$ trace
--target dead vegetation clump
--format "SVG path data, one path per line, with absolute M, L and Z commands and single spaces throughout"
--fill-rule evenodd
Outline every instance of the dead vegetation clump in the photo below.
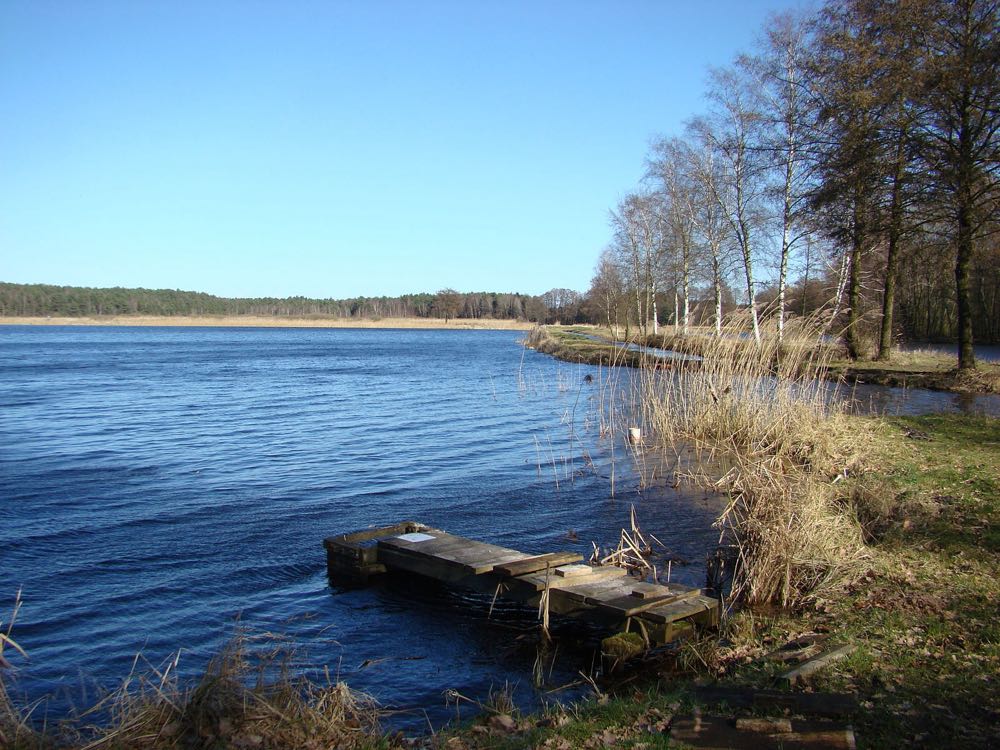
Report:
M 4 677 L 5 672 L 13 668 L 4 653 L 8 647 L 24 656 L 25 652 L 12 637 L 12 632 L 21 604 L 21 594 L 20 589 L 16 595 L 10 618 L 4 630 L 4 623 L 0 620 L 0 748 L 16 748 L 20 750 L 39 750 L 50 745 L 45 736 L 34 729 L 30 723 L 31 709 L 21 710 L 10 696 Z
M 0 676 L 0 747 L 27 748 L 69 747 L 79 750 L 120 749 L 157 750 L 222 747 L 244 749 L 260 748 L 317 750 L 328 748 L 368 748 L 381 743 L 376 701 L 349 688 L 345 683 L 331 680 L 328 673 L 323 683 L 292 674 L 292 650 L 273 640 L 269 649 L 250 651 L 250 637 L 238 635 L 211 661 L 201 679 L 193 686 L 182 684 L 176 675 L 177 657 L 161 669 L 150 667 L 142 673 L 137 672 L 138 656 L 132 671 L 122 684 L 91 708 L 63 723 L 57 732 L 35 732 L 8 699 Z M 10 720 L 21 722 L 9 728 Z
M 683 368 L 673 373 L 649 372 L 644 383 L 643 420 L 661 446 L 677 453 L 680 474 L 729 493 L 731 501 L 719 520 L 724 536 L 738 548 L 732 595 L 750 603 L 774 602 L 787 606 L 801 602 L 828 587 L 849 582 L 864 572 L 867 557 L 860 526 L 840 498 L 837 483 L 853 471 L 865 449 L 868 427 L 849 420 L 838 405 L 835 388 L 824 379 L 833 349 L 822 342 L 818 329 L 806 320 L 787 326 L 783 340 L 765 335 L 758 346 L 749 337 L 742 320 L 736 319 L 725 328 L 722 335 L 700 345 L 701 368 Z

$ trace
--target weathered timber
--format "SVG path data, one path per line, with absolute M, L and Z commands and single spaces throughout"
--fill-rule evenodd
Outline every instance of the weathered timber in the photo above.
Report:
M 557 596 L 568 601 L 590 604 L 603 598 L 615 598 L 627 591 L 631 584 L 625 579 L 620 577 L 603 580 L 598 580 L 591 582 L 573 583 L 560 585 L 550 589 L 550 596 Z
M 405 521 L 389 527 L 373 528 L 327 538 L 323 541 L 327 554 L 328 577 L 336 579 L 353 583 L 365 583 L 370 576 L 386 572 L 386 568 L 378 561 L 375 540 L 388 534 L 401 534 L 416 533 L 428 527 L 413 521 Z
M 642 617 L 658 623 L 669 623 L 684 619 L 689 619 L 699 625 L 718 626 L 719 611 L 718 600 L 703 595 L 699 593 L 671 603 L 660 606 L 642 613 Z
M 673 592 L 668 590 L 661 595 L 654 598 L 649 596 L 642 598 L 637 597 L 630 593 L 629 595 L 612 599 L 603 599 L 587 603 L 592 603 L 599 608 L 611 610 L 624 617 L 630 617 L 673 601 L 690 596 L 697 595 L 698 591 L 693 589 L 686 592 Z
M 850 655 L 855 650 L 855 646 L 845 645 L 819 655 L 801 664 L 797 667 L 781 675 L 778 682 L 794 686 L 806 680 L 813 674 L 831 664 Z
M 474 555 L 473 551 L 456 549 L 451 551 L 447 557 L 428 555 L 413 550 L 380 544 L 378 552 L 380 562 L 393 570 L 409 572 L 448 582 L 457 582 L 467 578 L 478 577 L 492 569 L 492 564 L 485 564 L 482 558 Z
M 695 715 L 676 718 L 671 727 L 671 739 L 696 748 L 717 748 L 721 750 L 764 750 L 784 748 L 813 748 L 827 750 L 854 750 L 856 746 L 853 729 L 849 726 L 826 722 L 795 720 L 763 720 L 749 721 L 714 715 Z
M 364 580 L 377 573 L 408 573 L 534 605 L 546 591 L 548 610 L 554 614 L 586 618 L 613 628 L 641 631 L 646 642 L 662 643 L 691 633 L 695 625 L 718 625 L 718 601 L 701 595 L 700 590 L 673 584 L 662 585 L 637 580 L 618 567 L 580 564 L 581 555 L 570 552 L 531 554 L 458 536 L 414 522 L 408 522 L 381 529 L 372 529 L 325 539 L 331 582 L 344 578 Z
M 763 690 L 734 686 L 705 686 L 694 688 L 694 697 L 697 702 L 711 705 L 724 704 L 731 709 L 768 710 L 786 710 L 794 714 L 830 718 L 841 718 L 853 716 L 859 709 L 857 698 L 851 694 L 839 693 L 817 693 L 785 692 L 774 690 Z
M 440 566 L 449 578 L 455 575 L 480 575 L 491 572 L 496 564 L 528 558 L 526 554 L 518 551 L 434 531 L 432 539 L 414 542 L 399 536 L 378 540 L 379 561 L 386 562 L 396 558 L 401 566 L 405 566 L 408 559 L 420 559 L 424 564 L 411 572 L 434 575 L 426 572 Z M 392 558 L 397 553 L 406 556 Z
M 560 578 L 571 578 L 580 576 L 591 575 L 595 570 L 599 570 L 599 567 L 595 567 L 585 563 L 578 564 L 565 564 L 553 569 L 552 574 Z
M 549 553 L 533 556 L 510 562 L 506 562 L 494 566 L 493 571 L 507 577 L 515 577 L 544 570 L 548 568 L 554 569 L 560 565 L 579 562 L 583 559 L 579 553 L 560 552 L 558 553 Z
M 742 717 L 735 720 L 735 728 L 739 731 L 748 731 L 767 734 L 780 733 L 792 733 L 792 727 L 791 722 L 788 718 Z
M 548 578 L 544 572 L 519 576 L 515 579 L 518 585 L 528 585 L 538 592 L 543 591 L 547 585 L 551 586 L 564 587 L 584 583 L 591 583 L 610 579 L 623 578 L 629 574 L 622 568 L 611 566 L 571 565 L 567 568 L 588 568 L 588 572 L 576 571 L 570 576 L 560 575 L 561 567 L 550 571 Z
M 660 596 L 664 587 L 673 590 L 678 590 L 684 587 L 679 587 L 675 584 L 669 584 L 650 583 L 643 581 L 636 581 L 632 587 L 632 596 L 642 599 L 649 598 L 655 598 Z

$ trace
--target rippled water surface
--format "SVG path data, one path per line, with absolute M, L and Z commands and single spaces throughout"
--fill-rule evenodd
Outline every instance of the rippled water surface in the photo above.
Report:
M 485 331 L 0 327 L 0 619 L 6 619 L 19 586 L 24 600 L 15 635 L 31 659 L 18 661 L 16 688 L 30 699 L 54 695 L 44 710 L 55 716 L 93 699 L 95 687 L 115 687 L 130 670 L 137 653 L 156 666 L 180 650 L 179 673 L 194 677 L 237 627 L 285 634 L 302 647 L 301 670 L 326 668 L 400 712 L 389 723 L 414 727 L 438 726 L 455 714 L 445 704 L 445 690 L 482 699 L 492 686 L 516 682 L 522 703 L 539 699 L 531 681 L 533 613 L 501 607 L 487 620 L 488 602 L 452 592 L 387 581 L 362 590 L 338 591 L 328 585 L 322 541 L 326 535 L 414 519 L 460 534 L 533 552 L 572 549 L 588 556 L 592 542 L 614 542 L 634 502 L 641 524 L 671 548 L 674 580 L 702 585 L 705 553 L 715 543 L 719 500 L 669 490 L 639 492 L 632 458 L 621 442 L 599 436 L 598 405 L 608 392 L 598 368 L 562 363 L 519 346 L 519 332 Z M 878 411 L 998 410 L 997 399 L 858 387 L 855 397 Z M 591 653 L 564 640 L 549 685 L 568 681 L 590 664 Z M 613 468 L 617 495 L 608 497 Z
M 302 663 L 325 666 L 391 706 L 413 711 L 398 720 L 426 726 L 424 709 L 436 725 L 451 715 L 441 694 L 449 688 L 478 698 L 505 680 L 518 683 L 522 698 L 530 701 L 533 650 L 522 647 L 518 629 L 533 625 L 522 611 L 485 618 L 483 605 L 443 591 L 428 597 L 408 586 L 380 585 L 358 591 L 334 591 L 325 580 L 324 536 L 408 518 L 527 551 L 575 549 L 587 555 L 591 540 L 611 542 L 627 520 L 632 501 L 643 524 L 691 565 L 674 565 L 674 578 L 701 585 L 704 551 L 714 540 L 715 501 L 667 493 L 644 497 L 637 492 L 622 445 L 616 447 L 617 498 L 608 498 L 612 446 L 599 438 L 594 415 L 599 389 L 597 368 L 569 365 L 521 348 L 518 332 L 471 331 L 2 327 L 0 331 L 0 610 L 5 618 L 18 586 L 25 599 L 15 633 L 31 658 L 19 664 L 17 686 L 31 697 L 57 695 L 49 710 L 58 713 L 96 685 L 113 686 L 127 674 L 138 651 L 156 665 L 181 648 L 180 673 L 193 676 L 233 633 L 237 619 L 250 630 L 286 632 L 307 649 Z M 556 664 L 553 682 L 583 666 L 570 654 Z

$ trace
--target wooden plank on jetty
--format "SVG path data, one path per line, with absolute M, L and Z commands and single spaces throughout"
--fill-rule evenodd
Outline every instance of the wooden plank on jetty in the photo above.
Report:
M 702 624 L 717 624 L 718 618 L 718 600 L 703 595 L 694 590 L 691 595 L 680 600 L 660 606 L 642 613 L 643 618 L 659 623 L 668 624 L 684 619 L 693 619 Z
M 455 535 L 415 522 L 407 522 L 380 529 L 371 529 L 325 539 L 330 580 L 345 578 L 364 581 L 371 575 L 384 572 L 405 572 L 537 605 L 543 592 L 547 592 L 549 611 L 556 614 L 588 618 L 605 624 L 627 627 L 636 617 L 645 621 L 644 629 L 652 639 L 662 643 L 691 632 L 693 625 L 718 625 L 719 601 L 701 594 L 701 590 L 674 584 L 658 584 L 638 580 L 619 567 L 581 564 L 582 556 L 571 552 L 532 554 Z
M 560 552 L 558 553 L 549 553 L 527 557 L 523 559 L 494 566 L 493 571 L 507 577 L 515 577 L 544 570 L 548 568 L 554 569 L 561 565 L 582 561 L 583 557 L 579 553 Z
M 596 601 L 588 602 L 600 608 L 610 610 L 623 617 L 630 617 L 673 601 L 697 594 L 697 590 L 691 589 L 681 592 L 672 591 L 668 589 L 661 596 L 640 598 L 631 594 L 611 599 L 603 599 Z
M 535 592 L 542 592 L 547 585 L 562 588 L 580 583 L 591 583 L 602 580 L 627 577 L 627 570 L 613 566 L 569 565 L 564 568 L 560 567 L 551 570 L 548 577 L 542 572 L 518 576 L 515 580 L 517 584 L 531 586 Z M 586 571 L 577 570 L 568 575 L 561 573 L 566 568 L 587 568 Z
M 394 536 L 378 541 L 378 560 L 388 566 L 446 581 L 454 581 L 470 576 L 476 576 L 491 572 L 495 565 L 531 557 L 525 553 L 452 535 L 441 531 L 429 529 L 418 534 Z

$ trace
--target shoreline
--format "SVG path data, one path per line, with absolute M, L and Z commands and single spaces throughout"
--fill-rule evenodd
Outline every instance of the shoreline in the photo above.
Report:
M 120 327 L 220 327 L 243 328 L 322 328 L 484 330 L 529 330 L 535 325 L 531 322 L 517 320 L 452 318 L 448 322 L 435 318 L 364 318 L 360 319 L 251 316 L 160 316 L 138 315 L 134 316 L 78 317 L 34 317 L 20 316 L 0 317 L 0 326 L 9 325 Z
M 963 394 L 1000 394 L 1000 364 L 980 359 L 976 371 L 962 372 L 944 355 L 934 355 L 933 359 L 924 357 L 922 361 L 905 362 L 906 352 L 899 352 L 900 358 L 888 363 L 866 360 L 851 362 L 841 359 L 831 361 L 824 375 L 827 380 L 852 384 L 865 384 Z M 545 326 L 528 338 L 528 345 L 540 352 L 568 362 L 641 367 L 657 362 L 639 352 L 625 349 L 622 341 L 609 339 L 603 328 L 582 326 Z M 704 343 L 697 335 L 683 337 L 669 334 L 649 335 L 643 343 L 647 346 L 698 356 L 705 352 Z M 697 366 L 697 363 L 669 359 L 663 366 L 673 368 Z

